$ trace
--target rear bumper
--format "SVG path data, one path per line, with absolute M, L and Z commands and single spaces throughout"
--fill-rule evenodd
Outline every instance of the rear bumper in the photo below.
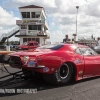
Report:
M 38 72 L 40 73 L 44 73 L 51 74 L 54 72 L 54 67 L 52 71 L 52 67 L 51 69 L 49 65 L 49 67 L 44 65 L 40 65 L 36 64 L 33 68 L 33 65 L 32 67 L 27 65 L 28 64 L 24 65 L 23 66 L 23 62 L 22 62 L 20 57 L 16 56 L 12 56 L 6 55 L 7 56 L 3 55 L 0 55 L 1 60 L 0 58 L 0 63 L 5 63 L 10 65 L 10 67 L 15 68 L 23 69 L 21 68 L 25 69 Z M 3 60 L 2 62 L 2 58 L 3 56 Z

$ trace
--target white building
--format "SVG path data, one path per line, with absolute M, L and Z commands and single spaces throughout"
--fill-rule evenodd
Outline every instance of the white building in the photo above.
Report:
M 51 38 L 49 37 L 49 33 L 45 32 L 48 30 L 48 26 L 46 22 L 46 15 L 43 7 L 32 5 L 27 6 L 19 7 L 20 15 L 21 13 L 22 20 L 16 20 L 16 24 L 20 27 L 20 30 L 18 34 L 15 34 L 17 35 L 15 36 L 20 38 L 20 44 L 23 44 L 24 42 L 31 41 L 35 40 L 36 41 L 40 43 L 40 45 L 46 44 L 46 39 L 47 39 Z

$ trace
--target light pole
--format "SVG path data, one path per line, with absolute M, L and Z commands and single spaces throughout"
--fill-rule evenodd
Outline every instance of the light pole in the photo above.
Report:
M 77 35 L 77 22 L 78 10 L 79 6 L 76 6 L 77 10 L 76 17 L 76 37 Z

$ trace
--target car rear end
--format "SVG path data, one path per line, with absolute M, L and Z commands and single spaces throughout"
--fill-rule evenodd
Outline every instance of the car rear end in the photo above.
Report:
M 51 73 L 50 71 L 51 69 L 50 68 L 51 64 L 54 64 L 55 60 L 54 62 L 54 59 L 50 58 L 49 56 L 51 53 L 51 51 L 49 55 L 49 53 L 47 54 L 43 54 L 45 53 L 41 54 L 43 53 L 35 55 L 35 52 L 34 55 L 21 55 L 19 56 L 15 55 L 17 56 L 12 55 L 10 56 L 9 65 L 14 68 L 20 68 L 29 70 L 33 71 L 32 70 L 37 72 L 44 73 L 48 72 Z M 53 63 L 51 63 L 52 61 Z
M 9 55 L 11 56 L 9 62 L 10 66 L 16 68 L 23 68 L 36 71 L 43 73 L 45 72 L 49 72 L 52 73 L 49 71 L 53 70 L 51 71 L 53 72 L 55 68 L 54 68 L 56 65 L 58 67 L 60 64 L 60 60 L 58 56 L 56 55 L 58 55 L 57 50 L 58 52 L 58 49 L 62 47 L 62 45 L 58 45 L 56 46 L 49 46 L 49 49 L 44 46 L 43 48 L 39 48 L 35 50 L 31 51 L 25 51 L 17 52 Z M 51 69 L 48 68 L 52 67 L 54 67 Z M 56 63 L 55 62 L 56 60 L 58 63 Z M 55 65 L 55 66 L 54 65 L 54 63 L 56 64 Z

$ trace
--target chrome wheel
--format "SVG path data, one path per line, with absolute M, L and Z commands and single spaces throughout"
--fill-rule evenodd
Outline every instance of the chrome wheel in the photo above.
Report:
M 59 72 L 61 79 L 64 79 L 68 77 L 69 72 L 69 68 L 67 64 L 62 65 L 59 69 Z

